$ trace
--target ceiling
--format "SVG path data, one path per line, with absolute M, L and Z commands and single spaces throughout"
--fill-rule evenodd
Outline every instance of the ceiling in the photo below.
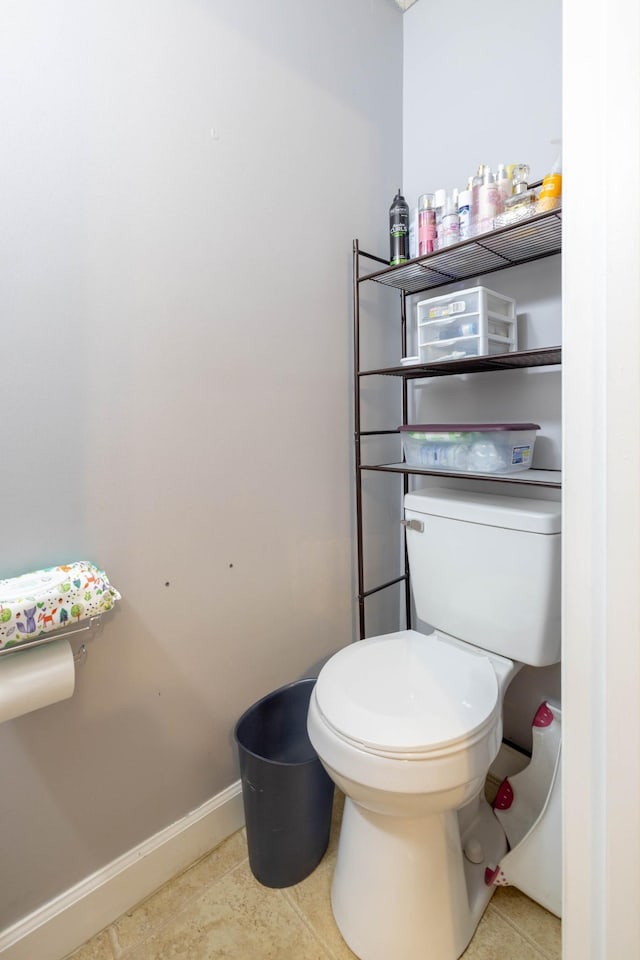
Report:
M 408 9 L 412 5 L 417 1 L 415 0 L 395 0 L 400 9 L 404 11 Z

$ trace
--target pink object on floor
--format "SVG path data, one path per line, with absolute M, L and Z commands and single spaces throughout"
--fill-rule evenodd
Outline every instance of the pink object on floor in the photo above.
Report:
M 510 883 L 499 865 L 495 868 L 487 867 L 485 871 L 485 884 L 488 886 L 494 885 L 499 886 L 509 886 Z
M 553 713 L 545 702 L 541 704 L 534 718 L 533 727 L 545 727 L 550 726 L 554 719 Z
M 493 805 L 493 810 L 508 810 L 512 805 L 514 798 L 513 788 L 506 777 L 499 786 Z

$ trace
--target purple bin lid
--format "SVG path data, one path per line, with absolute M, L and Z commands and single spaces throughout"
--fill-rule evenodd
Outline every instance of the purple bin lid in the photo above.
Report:
M 540 425 L 532 423 L 457 423 L 453 424 L 419 424 L 401 425 L 398 429 L 402 432 L 429 432 L 433 433 L 444 432 L 485 432 L 508 431 L 527 431 L 540 429 Z

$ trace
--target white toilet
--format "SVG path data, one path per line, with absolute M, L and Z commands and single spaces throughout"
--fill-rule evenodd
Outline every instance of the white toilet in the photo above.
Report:
M 523 663 L 543 667 L 560 659 L 560 503 L 438 488 L 405 495 L 405 522 L 413 594 L 418 617 L 436 629 L 428 635 L 408 630 L 360 641 L 337 652 L 321 670 L 309 705 L 308 735 L 326 769 L 346 798 L 332 890 L 332 907 L 337 924 L 350 949 L 363 960 L 455 960 L 464 952 L 495 888 L 484 881 L 508 850 L 504 831 L 483 796 L 485 777 L 501 745 L 503 696 L 508 684 Z

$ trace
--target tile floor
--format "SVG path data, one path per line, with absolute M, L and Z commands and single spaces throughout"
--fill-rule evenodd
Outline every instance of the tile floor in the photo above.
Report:
M 263 887 L 253 878 L 248 865 L 245 831 L 239 831 L 127 913 L 70 956 L 68 960 L 247 960 L 354 960 L 354 954 L 347 948 L 333 921 L 329 897 L 342 806 L 340 797 L 335 804 L 331 840 L 326 856 L 311 876 L 296 886 L 277 891 Z M 561 960 L 560 920 L 513 888 L 498 888 L 464 956 L 465 960 Z

